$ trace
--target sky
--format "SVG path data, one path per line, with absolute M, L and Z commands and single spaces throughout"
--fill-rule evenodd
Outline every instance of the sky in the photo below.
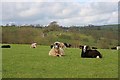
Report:
M 0 3 L 2 4 L 0 7 L 0 24 L 2 25 L 6 24 L 13 23 L 21 25 L 24 24 L 34 24 L 47 25 L 51 22 L 53 21 L 57 21 L 59 25 L 64 26 L 70 26 L 74 25 L 79 26 L 90 25 L 88 24 L 99 25 L 116 24 L 118 23 L 118 0 L 105 0 L 107 1 L 101 0 L 64 0 L 27 0 L 2 0 Z

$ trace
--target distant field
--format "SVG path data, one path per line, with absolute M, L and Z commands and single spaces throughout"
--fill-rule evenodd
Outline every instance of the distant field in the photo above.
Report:
M 2 70 L 3 68 L 2 77 L 5 78 L 117 78 L 118 76 L 118 51 L 116 50 L 104 49 L 100 49 L 98 50 L 102 53 L 103 57 L 102 59 L 84 59 L 80 57 L 80 54 L 81 50 L 76 48 L 66 48 L 65 50 L 66 56 L 62 57 L 52 57 L 48 56 L 48 51 L 49 53 L 50 47 L 48 46 L 40 46 L 40 44 L 37 48 L 33 49 L 30 49 L 29 45 L 12 44 L 12 48 L 8 49 L 3 49 L 2 52 Z

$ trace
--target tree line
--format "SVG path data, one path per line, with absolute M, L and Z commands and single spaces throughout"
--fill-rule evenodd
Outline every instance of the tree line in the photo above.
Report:
M 47 27 L 37 28 L 39 27 L 21 26 L 23 27 L 7 26 L 1 27 L 0 30 L 2 27 L 2 34 L 1 32 L 2 37 L 2 41 L 0 41 L 0 42 L 4 43 L 15 44 L 30 44 L 34 42 L 36 42 L 40 45 L 49 45 L 54 42 L 57 41 L 59 41 L 69 43 L 74 47 L 81 45 L 87 44 L 85 45 L 95 46 L 99 48 L 111 48 L 109 47 L 120 45 L 118 42 L 118 25 L 96 26 L 90 26 L 82 27 L 76 26 L 66 27 L 62 27 L 57 24 L 57 22 L 51 22 Z

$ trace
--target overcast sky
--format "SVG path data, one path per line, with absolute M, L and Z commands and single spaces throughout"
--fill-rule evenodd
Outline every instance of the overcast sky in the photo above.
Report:
M 33 0 L 29 0 L 29 3 L 28 0 L 21 0 L 16 2 L 15 0 L 2 0 L 1 4 L 3 4 L 0 7 L 1 11 L 0 12 L 0 16 L 3 18 L 0 18 L 0 24 L 5 24 L 13 22 L 16 24 L 36 24 L 47 25 L 52 21 L 56 21 L 60 24 L 59 25 L 65 26 L 78 25 L 86 25 L 91 24 L 98 25 L 113 24 L 117 24 L 118 22 L 118 4 L 117 0 L 106 0 L 106 2 L 105 2 L 102 0 L 97 0 L 99 1 L 93 0 L 65 0 L 67 1 L 60 0 L 54 1 L 56 0 Z

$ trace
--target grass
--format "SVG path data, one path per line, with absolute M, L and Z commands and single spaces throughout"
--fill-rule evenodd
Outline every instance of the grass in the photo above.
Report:
M 48 46 L 40 46 L 40 45 L 36 48 L 31 50 L 29 45 L 11 44 L 12 48 L 8 49 L 3 49 L 2 52 L 2 77 L 5 78 L 118 78 L 118 54 L 117 50 L 101 49 L 98 50 L 102 53 L 103 57 L 102 59 L 95 59 L 81 58 L 80 55 L 81 50 L 76 48 L 66 48 L 65 50 L 66 56 L 62 57 L 52 57 L 48 56 L 48 51 L 49 53 L 50 47 Z

